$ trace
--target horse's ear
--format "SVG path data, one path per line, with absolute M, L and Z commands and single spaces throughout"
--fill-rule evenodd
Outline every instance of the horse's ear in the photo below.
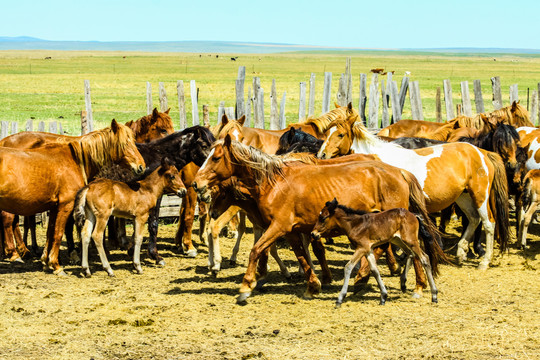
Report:
M 224 139 L 224 146 L 226 147 L 230 147 L 232 142 L 232 140 L 230 134 L 227 134 Z
M 246 118 L 246 116 L 244 115 L 239 119 L 236 121 L 242 126 L 244 125 Z
M 349 102 L 347 106 L 347 110 L 351 112 L 352 112 L 353 108 L 352 106 L 352 102 Z
M 154 107 L 154 108 L 152 112 L 152 118 L 156 118 L 159 117 L 159 110 L 158 112 L 157 107 Z
M 513 101 L 512 105 L 511 110 L 514 111 L 516 110 L 518 106 L 517 105 L 519 104 L 519 100 L 517 101 Z
M 111 123 L 111 128 L 113 132 L 114 133 L 116 134 L 117 133 L 119 129 L 119 125 L 115 119 L 113 119 Z
M 334 102 L 335 108 L 339 108 L 341 106 L 336 102 Z
M 223 114 L 221 121 L 223 126 L 226 125 L 229 121 L 229 120 L 226 114 Z
M 161 159 L 161 164 L 164 169 L 165 169 L 169 168 L 172 164 L 172 161 L 166 156 Z
M 169 114 L 171 108 L 169 108 L 163 113 Z

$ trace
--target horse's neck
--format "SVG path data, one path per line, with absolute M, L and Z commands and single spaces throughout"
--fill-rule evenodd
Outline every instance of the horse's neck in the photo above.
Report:
M 365 218 L 363 215 L 355 214 L 346 214 L 345 212 L 335 217 L 336 221 L 343 232 L 349 237 L 352 235 L 354 229 L 364 223 Z
M 154 171 L 144 179 L 139 182 L 141 186 L 140 192 L 142 190 L 143 192 L 148 194 L 152 196 L 152 198 L 157 198 L 162 195 L 165 187 L 165 180 L 163 176 L 159 175 L 157 171 Z

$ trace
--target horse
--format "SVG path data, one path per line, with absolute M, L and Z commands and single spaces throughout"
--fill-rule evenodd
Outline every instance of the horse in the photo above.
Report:
M 406 291 L 406 282 L 407 272 L 413 255 L 421 262 L 427 275 L 432 296 L 432 302 L 438 303 L 437 296 L 438 292 L 432 275 L 438 273 L 438 260 L 434 250 L 431 246 L 434 239 L 423 241 L 427 254 L 421 249 L 418 238 L 418 233 L 420 228 L 429 236 L 422 221 L 413 213 L 403 208 L 396 208 L 376 213 L 369 213 L 359 210 L 354 210 L 338 203 L 336 197 L 332 201 L 326 202 L 325 206 L 321 211 L 311 234 L 314 239 L 319 239 L 323 235 L 338 231 L 345 233 L 349 240 L 354 251 L 352 258 L 345 266 L 344 273 L 344 284 L 336 302 L 337 308 L 341 305 L 347 293 L 349 279 L 352 271 L 363 257 L 367 257 L 371 269 L 375 276 L 381 292 L 380 304 L 384 305 L 387 299 L 387 292 L 377 267 L 377 262 L 373 253 L 373 247 L 390 242 L 399 246 L 409 255 L 406 267 L 401 276 L 401 290 Z
M 443 141 L 436 140 L 418 137 L 401 137 L 394 140 L 390 141 L 392 143 L 400 146 L 407 149 L 415 149 L 438 145 L 446 143 Z
M 137 174 L 144 172 L 145 164 L 135 145 L 133 133 L 127 126 L 118 123 L 113 119 L 110 127 L 90 133 L 70 142 L 45 145 L 34 149 L 22 150 L 2 147 L 0 151 L 0 209 L 15 214 L 28 216 L 50 210 L 46 244 L 41 259 L 46 268 L 52 269 L 54 274 L 66 275 L 58 261 L 58 253 L 66 222 L 71 213 L 77 191 L 84 186 L 96 176 L 102 167 L 109 166 L 114 163 L 121 163 L 130 168 Z
M 317 156 L 322 159 L 352 153 L 377 154 L 383 162 L 405 169 L 414 174 L 420 183 L 426 198 L 426 205 L 429 212 L 437 212 L 456 202 L 466 215 L 470 222 L 458 245 L 457 255 L 460 262 L 465 259 L 469 243 L 474 231 L 481 221 L 484 227 L 487 251 L 477 267 L 481 269 L 487 269 L 493 257 L 493 244 L 495 232 L 498 236 L 500 249 L 503 253 L 508 242 L 509 232 L 508 190 L 504 165 L 500 156 L 466 143 L 451 143 L 413 150 L 406 149 L 383 141 L 371 134 L 359 120 L 359 114 L 350 107 L 347 121 L 335 120 L 327 132 L 327 137 Z
M 299 129 L 295 129 L 293 125 L 280 137 L 279 142 L 279 147 L 277 151 L 276 150 L 276 155 L 279 155 L 290 152 L 303 152 L 296 147 L 291 149 L 292 146 L 301 143 L 305 147 L 311 149 L 308 144 L 314 144 L 313 149 L 318 149 L 322 145 L 323 141 L 310 134 L 307 133 Z
M 172 118 L 168 115 L 170 109 L 165 112 L 159 112 L 155 107 L 153 112 L 134 121 L 130 121 L 125 124 L 133 131 L 135 137 L 135 141 L 140 143 L 155 139 L 161 138 L 173 132 L 174 132 Z M 64 143 L 72 141 L 81 138 L 66 135 L 40 132 L 20 132 L 4 138 L 0 140 L 0 146 L 21 149 L 29 149 L 39 147 L 46 144 L 59 142 Z M 12 256 L 19 259 L 18 253 L 23 254 L 28 252 L 27 245 L 27 235 L 30 230 L 32 241 L 32 250 L 35 255 L 38 251 L 35 229 L 35 217 L 25 217 L 24 236 L 21 240 L 20 231 L 18 228 L 18 222 L 15 222 L 15 215 L 3 211 L 2 216 L 3 222 L 7 225 L 5 228 L 5 239 L 7 243 L 13 243 L 13 237 L 17 242 L 17 247 L 21 249 L 19 253 L 13 252 Z M 72 224 L 68 220 L 68 228 L 66 232 L 70 253 L 73 249 Z
M 521 249 L 527 249 L 527 230 L 533 216 L 537 210 L 540 203 L 540 170 L 534 169 L 527 172 L 523 181 L 523 185 L 521 195 L 519 199 L 519 207 L 520 215 L 518 221 L 518 236 L 517 234 L 518 243 Z
M 109 217 L 113 215 L 121 218 L 134 220 L 134 243 L 133 266 L 138 275 L 143 272 L 140 262 L 140 251 L 143 238 L 143 227 L 148 219 L 150 210 L 155 207 L 158 200 L 164 193 L 175 194 L 181 197 L 185 195 L 186 189 L 180 178 L 177 168 L 165 157 L 161 159 L 161 165 L 142 180 L 128 184 L 123 182 L 100 178 L 93 181 L 81 189 L 77 194 L 74 207 L 74 216 L 77 222 L 82 245 L 82 268 L 85 276 L 90 277 L 91 273 L 88 263 L 88 246 L 92 237 L 99 254 L 103 268 L 112 277 L 114 273 L 110 266 L 103 245 L 103 236 Z
M 540 169 L 540 129 L 533 127 L 518 127 L 517 131 L 520 137 L 521 145 L 526 149 L 527 153 L 526 168 L 529 170 L 536 169 Z
M 322 208 L 327 200 L 336 196 L 349 205 L 368 211 L 398 207 L 411 207 L 426 215 L 424 201 L 417 180 L 407 172 L 377 161 L 353 162 L 322 166 L 303 164 L 298 162 L 284 163 L 282 159 L 267 154 L 259 150 L 234 141 L 227 135 L 224 140 L 216 142 L 192 184 L 203 201 L 210 201 L 209 188 L 234 176 L 243 182 L 253 198 L 266 225 L 267 229 L 251 250 L 248 266 L 242 283 L 237 301 L 242 304 L 250 295 L 257 282 L 255 278 L 255 268 L 260 257 L 277 239 L 283 236 L 288 239 L 304 270 L 308 285 L 305 293 L 305 297 L 311 297 L 320 291 L 320 282 L 306 261 L 305 249 L 300 245 L 300 234 L 310 234 L 317 217 L 313 209 Z M 259 269 L 265 269 L 265 265 L 260 260 Z

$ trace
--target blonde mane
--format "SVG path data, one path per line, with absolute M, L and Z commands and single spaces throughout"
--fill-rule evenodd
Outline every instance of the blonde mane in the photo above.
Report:
M 315 126 L 320 134 L 324 134 L 331 126 L 331 123 L 336 120 L 343 120 L 347 118 L 347 106 L 340 106 L 318 117 L 312 117 L 308 118 L 305 122 L 297 124 L 300 125 L 311 125 Z M 353 109 L 353 111 L 357 111 Z
M 223 136 L 230 132 L 231 130 L 236 129 L 241 133 L 243 132 L 242 129 L 243 126 L 236 120 L 234 119 L 229 119 L 227 123 L 228 124 L 222 125 L 221 121 L 218 125 L 217 125 L 211 130 L 215 138 L 218 139 L 222 136 Z

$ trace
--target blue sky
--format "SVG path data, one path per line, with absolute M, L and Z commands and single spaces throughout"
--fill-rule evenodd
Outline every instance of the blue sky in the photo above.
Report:
M 145 41 L 167 41 L 206 40 L 279 43 L 365 48 L 433 48 L 450 47 L 517 48 L 540 49 L 540 29 L 538 25 L 540 14 L 540 0 L 516 0 L 512 1 L 490 0 L 464 0 L 442 1 L 435 0 L 381 1 L 275 0 L 271 1 L 181 0 L 94 0 L 90 1 L 68 0 L 0 0 L 3 15 L 0 24 L 0 36 L 30 36 L 50 40 Z

